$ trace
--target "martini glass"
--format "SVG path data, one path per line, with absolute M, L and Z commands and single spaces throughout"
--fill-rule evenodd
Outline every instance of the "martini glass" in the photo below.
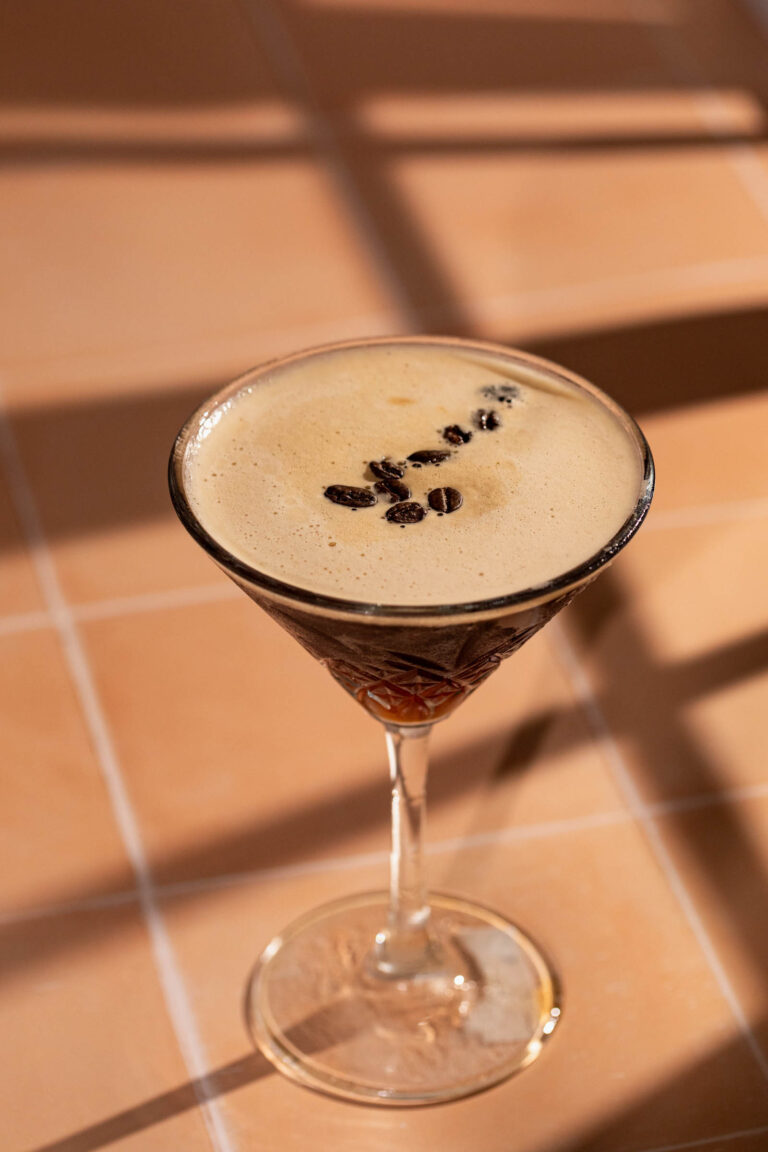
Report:
M 653 492 L 653 463 L 648 445 L 633 419 L 594 386 L 547 361 L 482 342 L 424 337 L 355 341 L 300 353 L 252 371 L 214 395 L 196 411 L 178 434 L 169 465 L 173 504 L 184 526 L 229 577 L 330 671 L 337 681 L 385 728 L 392 792 L 390 890 L 353 895 L 307 913 L 273 938 L 257 962 L 246 991 L 246 1020 L 257 1046 L 280 1071 L 297 1082 L 348 1100 L 384 1105 L 417 1105 L 457 1099 L 491 1086 L 534 1061 L 561 1018 L 559 981 L 537 944 L 499 913 L 454 895 L 427 893 L 423 861 L 423 836 L 429 735 L 433 724 L 446 718 L 474 689 L 606 567 L 636 532 L 647 512 Z M 459 352 L 502 355 L 510 364 L 582 390 L 610 411 L 636 447 L 641 466 L 635 505 L 627 520 L 595 556 L 541 585 L 491 599 L 456 604 L 402 606 L 352 601 L 319 594 L 260 572 L 229 552 L 196 517 L 187 495 L 187 455 L 211 424 L 226 416 L 226 403 L 240 390 L 281 366 L 306 362 L 308 388 L 312 379 L 312 358 L 340 348 L 388 344 L 431 344 Z

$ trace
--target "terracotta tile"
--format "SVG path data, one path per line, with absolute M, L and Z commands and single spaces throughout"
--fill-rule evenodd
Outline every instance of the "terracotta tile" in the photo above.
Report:
M 7 985 L 0 996 L 3 1035 L 13 1038 L 13 1058 L 4 1061 L 4 1147 L 10 1152 L 32 1149 L 98 1148 L 107 1145 L 122 1149 L 158 1150 L 173 1147 L 205 1151 L 211 1147 L 192 1093 L 186 1084 L 188 1077 L 169 1023 L 145 934 L 136 910 L 106 910 L 3 926 L 3 964 Z
M 0 277 L 6 388 L 25 461 L 66 594 L 75 602 L 211 582 L 210 568 L 177 530 L 166 496 L 164 472 L 172 435 L 200 398 L 250 366 L 282 351 L 358 332 L 394 327 L 390 303 L 333 179 L 314 159 L 302 114 L 283 94 L 240 6 L 200 0 L 157 8 L 142 1 L 110 13 L 88 0 L 75 5 L 87 33 L 68 54 L 58 48 L 72 21 L 71 6 L 44 1 L 13 16 L 3 45 L 0 96 L 9 113 L 0 141 L 9 158 L 0 180 L 5 259 Z
M 654 503 L 655 511 L 767 496 L 768 486 L 763 449 L 768 423 L 763 364 L 763 336 L 766 320 L 765 308 L 730 309 L 722 299 L 719 311 L 536 341 L 536 349 L 542 354 L 567 365 L 605 389 L 639 418 L 657 460 L 658 482 Z
M 271 355 L 278 333 L 308 327 L 307 344 L 329 338 L 356 318 L 368 329 L 391 325 L 390 304 L 333 179 L 315 157 L 304 114 L 284 93 L 241 5 L 203 0 L 157 8 L 144 0 L 109 13 L 92 0 L 76 3 L 77 24 L 88 31 L 66 54 L 59 50 L 73 20 L 72 6 L 45 0 L 13 15 L 5 40 L 0 96 L 7 109 L 0 145 L 9 158 L 0 181 L 5 256 L 0 291 L 5 293 L 3 341 L 11 397 L 23 403 L 61 393 L 63 382 L 78 396 L 108 392 L 112 378 L 163 373 L 192 378 L 246 368 L 260 357 L 259 333 L 265 334 Z
M 703 794 L 765 781 L 764 724 L 766 676 L 766 610 L 763 573 L 768 539 L 768 517 L 652 531 L 650 525 L 626 551 L 624 557 L 575 603 L 567 618 L 568 630 L 584 656 L 600 706 L 643 795 L 651 801 Z
M 392 198 L 422 241 L 423 263 L 446 282 L 442 300 L 420 292 L 417 301 L 438 318 L 446 309 L 452 320 L 496 339 L 520 338 L 536 329 L 536 300 L 525 302 L 522 317 L 516 318 L 516 298 L 541 291 L 540 307 L 562 328 L 572 323 L 567 311 L 575 305 L 577 324 L 588 322 L 576 289 L 558 302 L 551 290 L 606 281 L 608 290 L 593 306 L 592 325 L 611 322 L 613 302 L 634 294 L 651 276 L 689 267 L 764 257 L 768 254 L 768 232 L 757 208 L 749 201 L 731 168 L 721 159 L 705 152 L 692 156 L 651 151 L 629 154 L 516 157 L 479 155 L 456 163 L 453 158 L 411 158 L 388 166 L 383 178 L 395 189 Z M 663 278 L 649 317 L 665 316 Z M 698 285 L 692 277 L 685 302 L 689 310 L 698 306 Z M 415 272 L 420 257 L 414 253 L 412 286 L 419 293 Z M 677 292 L 672 302 L 676 312 L 682 303 Z M 484 189 L 482 201 L 474 194 L 478 186 Z
M 760 1125 L 754 1132 L 748 1132 L 744 1135 L 736 1135 L 724 1140 L 707 1140 L 704 1146 L 707 1152 L 764 1152 L 766 1138 L 768 1130 Z
M 483 5 L 457 13 L 453 5 L 436 5 L 427 10 L 347 8 L 317 5 L 288 10 L 288 19 L 319 99 L 335 118 L 349 166 L 422 322 L 437 328 L 477 332 L 503 340 L 526 340 L 566 329 L 661 317 L 713 304 L 712 275 L 742 285 L 741 303 L 764 301 L 768 235 L 763 218 L 710 134 L 701 99 L 710 80 L 695 82 L 661 51 L 647 25 L 624 5 L 606 7 L 600 20 L 580 17 L 571 4 L 545 13 Z M 747 140 L 763 130 L 764 106 L 734 78 L 722 94 L 718 132 Z M 660 21 L 667 35 L 682 34 L 673 15 Z
M 372 95 L 422 96 L 426 93 L 464 95 L 480 92 L 612 91 L 625 88 L 645 90 L 660 76 L 659 61 L 638 17 L 623 0 L 575 5 L 564 0 L 539 4 L 526 0 L 480 0 L 469 9 L 456 0 L 431 0 L 417 6 L 379 2 L 329 3 L 323 0 L 285 6 L 284 15 L 299 45 L 312 80 L 325 105 L 335 112 L 358 108 Z M 332 66 L 343 57 L 346 68 Z
M 394 1142 L 412 1152 L 439 1146 L 453 1152 L 476 1146 L 491 1152 L 594 1149 L 604 1152 L 632 1152 L 766 1124 L 768 1113 L 764 1083 L 706 964 L 641 836 L 631 825 L 473 851 L 432 862 L 435 887 L 454 889 L 512 916 L 536 936 L 555 958 L 565 989 L 564 1021 L 539 1062 L 502 1086 L 465 1101 L 428 1109 L 386 1111 L 349 1106 L 300 1089 L 270 1071 L 260 1056 L 251 1056 L 240 1013 L 241 991 L 257 951 L 289 919 L 322 901 L 378 883 L 371 871 L 288 879 L 189 897 L 165 904 L 170 929 L 185 976 L 193 990 L 204 1038 L 215 1066 L 239 1071 L 238 1087 L 221 1099 L 226 1118 L 247 1138 L 266 1140 L 288 1151 L 319 1139 L 330 1147 L 390 1148 Z
M 0 100 L 4 106 L 0 135 L 0 146 L 7 157 L 20 162 L 86 158 L 94 162 L 119 158 L 152 159 L 167 156 L 180 163 L 195 155 L 217 156 L 219 150 L 238 145 L 246 153 L 268 137 L 301 132 L 301 119 L 280 93 L 272 69 L 237 3 L 206 0 L 173 1 L 159 9 L 148 0 L 107 10 L 96 0 L 70 0 L 65 4 L 40 0 L 33 6 L 20 7 L 9 13 L 1 53 Z M 75 20 L 80 34 L 61 52 L 61 43 Z
M 768 42 L 765 37 L 765 22 L 760 17 L 760 4 L 748 3 L 731 4 L 726 0 L 708 0 L 703 5 L 694 0 L 681 0 L 676 6 L 678 10 L 678 25 L 658 26 L 653 30 L 660 48 L 689 75 L 694 74 L 705 77 L 715 92 L 737 86 L 765 105 L 768 94 L 765 67 L 768 56 Z
M 171 507 L 166 476 L 167 462 L 173 439 L 187 416 L 215 385 L 209 384 L 178 390 L 63 400 L 23 411 L 11 418 L 26 471 L 33 489 L 47 541 L 50 545 L 64 593 L 72 603 L 216 582 L 218 572 L 182 529 Z
M 275 95 L 274 78 L 258 46 L 250 42 L 236 4 L 218 4 L 213 0 L 172 0 L 159 9 L 149 0 L 144 0 L 106 12 L 97 0 L 71 0 L 64 6 L 52 0 L 42 0 L 9 13 L 2 53 L 3 64 L 0 97 L 14 108 L 34 104 L 40 109 L 70 108 L 91 111 L 101 108 L 132 108 L 187 109 L 208 103 L 225 115 L 234 105 Z M 70 31 L 75 18 L 80 34 L 63 54 L 61 40 Z
M 677 90 L 660 82 L 657 89 L 574 93 L 555 89 L 549 92 L 517 91 L 474 91 L 373 94 L 356 107 L 347 130 L 348 141 L 378 147 L 387 154 L 437 151 L 460 157 L 464 152 L 551 149 L 617 149 L 635 146 L 702 146 L 709 143 L 702 129 L 701 100 L 712 95 L 704 85 L 700 90 Z M 746 143 L 761 140 L 766 118 L 761 103 L 748 93 L 736 90 L 718 94 L 723 106 L 720 134 Z
M 133 878 L 113 818 L 108 798 L 55 633 L 43 631 L 0 638 L 0 699 L 3 703 L 0 730 L 0 762 L 3 779 L 3 831 L 0 870 L 0 912 L 122 891 L 133 887 Z
M 768 393 L 739 396 L 727 395 L 703 404 L 692 404 L 667 412 L 650 415 L 642 419 L 642 426 L 652 446 L 660 480 L 655 510 L 696 508 L 703 506 L 722 506 L 730 502 L 768 497 L 768 477 L 766 473 L 764 445 L 768 436 Z M 749 370 L 730 385 L 748 383 L 755 378 Z
M 335 188 L 323 170 L 302 159 L 268 162 L 125 163 L 14 170 L 0 179 L 0 198 L 6 230 L 4 348 L 9 367 L 7 393 L 14 402 L 33 393 L 34 363 L 92 352 L 111 352 L 113 361 L 153 347 L 161 357 L 176 349 L 176 373 L 199 379 L 195 350 L 208 343 L 207 364 L 211 363 L 211 343 L 227 367 L 246 345 L 253 350 L 240 362 L 243 369 L 258 357 L 259 333 L 277 329 L 330 328 L 347 318 L 387 312 L 388 305 L 354 230 L 343 215 Z M 28 366 L 20 374 L 13 371 L 16 363 Z
M 43 602 L 31 557 L 12 502 L 10 493 L 4 477 L 0 475 L 0 616 L 42 610 Z
M 686 886 L 764 1053 L 768 1053 L 768 1000 L 764 978 L 768 952 L 768 931 L 764 917 L 755 913 L 764 900 L 768 873 L 768 799 L 755 798 L 675 814 L 661 819 L 659 825 Z
M 166 881 L 388 850 L 388 789 L 383 732 L 291 638 L 244 597 L 235 601 L 87 624 L 85 633 L 98 684 L 158 878 Z M 545 646 L 536 639 L 503 666 L 435 737 L 429 825 L 430 840 L 575 817 L 620 809 L 621 802 L 560 670 Z

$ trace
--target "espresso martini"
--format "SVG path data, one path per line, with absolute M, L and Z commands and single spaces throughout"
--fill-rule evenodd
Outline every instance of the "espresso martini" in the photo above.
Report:
M 194 414 L 176 439 L 170 471 L 173 501 L 186 527 L 241 588 L 286 628 L 371 714 L 385 723 L 392 790 L 392 846 L 389 893 L 355 895 L 307 914 L 277 935 L 263 952 L 247 988 L 246 1017 L 258 1047 L 287 1077 L 344 1099 L 391 1105 L 422 1104 L 458 1098 L 497 1082 L 533 1061 L 561 1018 L 559 984 L 536 943 L 505 917 L 467 900 L 443 894 L 427 897 L 421 849 L 428 738 L 433 722 L 441 720 L 595 576 L 631 538 L 647 513 L 653 486 L 653 462 L 640 430 L 609 398 L 561 368 L 499 347 L 452 339 L 391 338 L 308 351 L 253 371 L 215 395 Z
M 643 464 L 638 446 L 612 408 L 572 381 L 500 353 L 404 342 L 340 348 L 263 372 L 250 380 L 213 411 L 185 456 L 185 487 L 193 512 L 209 534 L 231 554 L 269 577 L 321 595 L 380 605 L 453 605 L 493 598 L 542 585 L 590 559 L 618 532 L 635 507 Z

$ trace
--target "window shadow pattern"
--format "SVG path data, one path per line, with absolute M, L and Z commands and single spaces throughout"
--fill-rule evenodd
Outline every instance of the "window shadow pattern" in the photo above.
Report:
M 203 0 L 188 4 L 186 24 L 150 0 L 105 5 L 99 0 L 30 0 L 8 9 L 0 98 L 7 108 L 146 112 L 257 103 L 279 92 L 302 111 L 326 117 L 336 148 L 403 288 L 413 318 L 429 317 L 431 330 L 475 335 L 463 302 L 451 289 L 446 269 L 389 178 L 392 162 L 407 154 L 473 155 L 538 149 L 552 151 L 707 148 L 763 140 L 768 74 L 747 17 L 729 15 L 731 33 L 745 50 L 717 53 L 706 39 L 701 50 L 709 83 L 747 94 L 760 113 L 755 130 L 700 133 L 557 136 L 430 134 L 379 139 L 365 130 L 358 110 L 366 101 L 386 97 L 670 91 L 695 88 L 692 78 L 661 69 L 645 32 L 630 20 L 543 19 L 456 12 L 362 10 L 283 3 L 279 10 L 304 54 L 312 80 L 309 88 L 267 64 L 253 67 L 247 45 L 238 66 L 210 40 L 201 48 L 200 27 L 214 9 Z M 54 542 L 169 516 L 163 479 L 166 450 L 179 423 L 217 381 L 207 380 L 176 389 L 47 406 L 16 404 L 10 416 L 33 477 L 39 453 L 59 453 L 61 489 L 39 495 L 47 535 Z M 762 389 L 765 309 L 754 309 L 685 317 L 539 340 L 533 350 L 567 364 L 604 386 L 635 414 L 654 412 Z M 723 786 L 716 766 L 678 715 L 685 702 L 756 676 L 768 666 L 768 636 L 761 632 L 674 666 L 659 666 L 632 614 L 620 576 L 613 570 L 571 607 L 568 620 L 585 648 L 600 652 L 601 628 L 619 612 L 629 629 L 636 677 L 661 686 L 662 709 L 651 726 L 640 710 L 625 720 L 647 774 L 641 783 L 649 802 L 664 795 L 660 764 L 682 755 L 695 771 L 695 793 L 714 795 Z M 267 163 L 279 157 L 314 155 L 310 133 L 280 141 L 192 139 L 183 132 L 145 141 L 71 132 L 61 138 L 38 131 L 27 136 L 14 119 L 0 137 L 0 164 L 7 166 L 66 162 Z M 253 869 L 297 859 L 298 845 L 319 834 L 343 844 L 345 822 L 382 825 L 384 784 L 379 782 L 294 812 L 268 828 L 251 819 L 233 833 L 173 859 L 153 861 L 156 874 L 212 874 L 226 861 L 230 869 Z M 735 803 L 718 805 L 720 828 L 733 856 L 732 868 L 712 868 L 706 837 L 685 821 L 674 832 L 727 921 L 750 967 L 759 975 L 768 969 L 768 940 L 751 912 L 765 897 L 766 877 L 752 833 Z M 682 1104 L 706 1116 L 745 1041 L 738 1035 L 618 1115 L 566 1139 L 552 1152 L 585 1152 L 611 1144 L 624 1125 L 645 1118 L 649 1144 Z M 91 1152 L 196 1106 L 200 1086 L 191 1082 L 35 1150 L 39 1152 Z M 488 780 L 526 769 L 541 740 L 561 716 L 545 712 L 531 718 L 488 763 Z M 250 1053 L 210 1073 L 214 1094 L 226 1094 L 270 1072 L 264 1058 Z M 677 3 L 656 34 L 672 48 L 694 35 L 694 3 Z M 445 803 L 466 786 L 461 761 L 449 758 L 434 766 L 433 803 Z M 601 670 L 606 692 L 620 692 L 622 670 L 608 657 Z M 114 890 L 110 877 L 72 895 L 72 900 L 97 900 Z M 47 954 L 89 944 L 87 932 L 74 941 L 52 936 Z M 77 60 L 61 49 L 75 31 L 84 38 Z M 13 945 L 2 950 L 9 979 L 21 952 Z M 766 1016 L 753 1020 L 753 1034 L 767 1050 Z M 230 10 L 245 35 L 252 4 Z M 25 929 L 21 922 L 3 927 L 7 945 Z M 346 816 L 329 829 L 328 820 L 341 810 Z M 90 940 L 102 930 L 94 914 Z M 82 476 L 92 481 L 83 500 Z M 345 67 L 323 67 L 332 58 Z

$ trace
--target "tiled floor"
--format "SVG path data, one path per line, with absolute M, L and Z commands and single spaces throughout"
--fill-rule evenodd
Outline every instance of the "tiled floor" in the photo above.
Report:
M 0 851 L 0 1146 L 9 1152 L 90 1152 L 103 1148 L 283 1152 L 308 1148 L 514 1152 L 764 1152 L 768 1147 L 768 759 L 768 608 L 768 392 L 768 13 L 760 31 L 759 0 L 279 0 L 39 0 L 10 7 L 0 48 L 0 355 L 0 763 L 4 781 Z M 554 957 L 566 988 L 565 1020 L 540 1061 L 508 1083 L 463 1103 L 389 1113 L 338 1103 L 284 1082 L 250 1046 L 239 1007 L 249 967 L 274 930 L 323 899 L 386 883 L 387 790 L 380 733 L 318 666 L 222 578 L 176 524 L 165 491 L 165 460 L 173 433 L 200 396 L 252 364 L 288 350 L 354 334 L 416 330 L 467 333 L 518 343 L 592 377 L 640 417 L 656 453 L 660 481 L 650 521 L 619 562 L 435 733 L 428 854 L 434 886 L 471 895 L 525 923 Z

